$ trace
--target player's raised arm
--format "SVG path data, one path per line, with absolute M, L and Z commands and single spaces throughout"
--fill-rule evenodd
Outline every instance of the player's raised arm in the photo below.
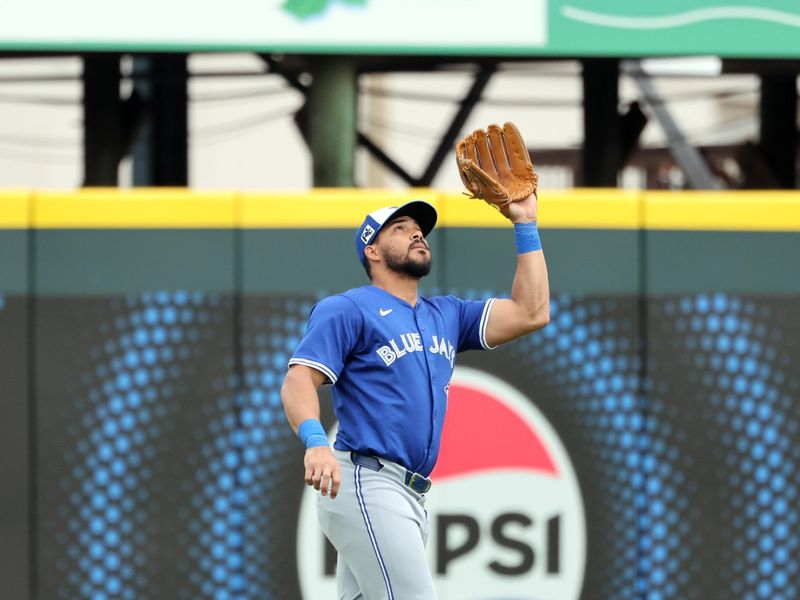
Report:
M 514 223 L 518 255 L 516 273 L 512 284 L 511 299 L 498 299 L 493 303 L 487 324 L 486 337 L 487 342 L 491 347 L 504 343 L 541 328 L 549 322 L 549 287 L 547 270 L 544 254 L 538 241 L 538 233 L 535 221 L 529 221 L 525 218 L 509 215 L 510 220 Z M 514 215 L 530 213 L 523 212 L 532 204 L 535 212 L 536 198 L 533 194 L 529 200 L 515 203 L 508 208 Z
M 458 143 L 457 158 L 461 178 L 473 197 L 482 199 L 497 209 L 514 224 L 518 258 L 517 270 L 512 285 L 511 299 L 499 299 L 493 303 L 486 327 L 486 341 L 491 347 L 510 341 L 544 326 L 549 322 L 549 285 L 546 265 L 537 229 L 537 178 L 524 142 L 516 127 L 509 122 L 501 128 L 493 124 L 485 131 L 479 129 Z
M 304 478 L 307 484 L 311 485 L 325 495 L 330 487 L 330 498 L 336 498 L 340 484 L 340 467 L 331 450 L 325 432 L 320 423 L 320 406 L 318 389 L 326 381 L 326 375 L 313 367 L 297 364 L 290 367 L 286 375 L 281 391 L 281 398 L 288 421 L 292 428 L 305 444 L 307 449 L 304 460 L 305 471 Z

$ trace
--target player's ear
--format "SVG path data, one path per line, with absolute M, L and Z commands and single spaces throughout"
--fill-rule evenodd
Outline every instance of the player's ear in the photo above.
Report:
M 380 258 L 380 254 L 378 251 L 376 246 L 372 245 L 365 246 L 365 255 L 368 260 L 373 259 L 371 260 L 376 260 Z

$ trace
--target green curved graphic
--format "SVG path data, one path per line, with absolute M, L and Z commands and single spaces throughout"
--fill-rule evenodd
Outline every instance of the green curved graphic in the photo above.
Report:
M 545 52 L 553 55 L 644 56 L 681 56 L 704 55 L 750 58 L 796 58 L 800 55 L 800 11 L 796 0 L 663 0 L 656 2 L 632 2 L 628 0 L 548 0 L 548 40 Z
M 299 19 L 305 19 L 316 16 L 322 15 L 333 3 L 338 2 L 352 6 L 365 6 L 368 0 L 286 0 L 283 9 L 294 16 Z
M 730 6 L 708 7 L 670 14 L 662 15 L 648 15 L 642 16 L 620 15 L 591 11 L 572 6 L 565 6 L 560 10 L 566 18 L 592 25 L 611 28 L 628 29 L 668 29 L 710 21 L 732 20 L 747 21 L 760 21 L 793 27 L 800 27 L 800 15 L 783 11 L 751 6 Z

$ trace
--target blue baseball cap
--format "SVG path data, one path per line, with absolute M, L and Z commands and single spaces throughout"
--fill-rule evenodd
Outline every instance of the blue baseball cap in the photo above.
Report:
M 437 212 L 431 204 L 420 200 L 413 200 L 399 207 L 393 206 L 381 208 L 368 214 L 356 233 L 355 240 L 356 254 L 363 266 L 366 261 L 364 250 L 376 237 L 384 225 L 394 219 L 404 216 L 409 216 L 416 221 L 425 237 L 433 230 L 437 220 Z

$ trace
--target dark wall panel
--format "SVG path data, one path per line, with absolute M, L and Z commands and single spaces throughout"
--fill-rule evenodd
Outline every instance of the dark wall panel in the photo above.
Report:
M 2 490 L 0 497 L 0 578 L 3 583 L 3 592 L 10 598 L 24 598 L 28 595 L 30 577 L 29 484 L 29 344 L 28 247 L 28 230 L 0 229 L 0 483 Z
M 642 541 L 649 549 L 648 587 L 659 581 L 670 582 L 676 598 L 747 597 L 791 598 L 798 594 L 796 578 L 800 563 L 797 559 L 800 480 L 800 265 L 800 237 L 793 233 L 653 231 L 646 234 L 648 304 L 645 338 L 648 398 L 648 443 L 652 460 L 646 474 L 649 483 L 646 537 Z
M 800 261 L 795 259 L 800 253 L 800 235 L 795 232 L 690 231 L 649 231 L 645 234 L 646 244 L 643 248 L 646 271 L 646 281 L 648 294 L 676 294 L 684 292 L 705 292 L 722 291 L 746 294 L 783 294 L 800 295 Z
M 209 555 L 223 550 L 230 563 L 224 577 L 235 584 L 245 567 L 238 537 L 245 527 L 236 481 L 247 476 L 237 426 L 241 418 L 234 289 L 236 281 L 234 231 L 114 231 L 112 232 L 39 231 L 37 242 L 37 282 L 43 292 L 37 300 L 35 349 L 37 430 L 38 548 L 40 598 L 200 598 Z M 216 431 L 216 442 L 225 448 L 217 462 L 207 460 L 217 449 L 208 444 L 208 430 Z M 222 523 L 231 523 L 232 533 L 224 538 L 217 534 Z M 208 419 L 216 411 L 224 415 L 220 420 Z
M 800 315 L 797 297 L 771 297 L 713 292 L 660 297 L 651 301 L 648 314 L 649 444 L 654 461 L 646 475 L 650 483 L 647 543 L 651 549 L 650 580 L 671 581 L 679 598 L 748 597 L 790 598 L 797 596 L 796 576 L 800 563 L 797 558 L 800 476 Z

